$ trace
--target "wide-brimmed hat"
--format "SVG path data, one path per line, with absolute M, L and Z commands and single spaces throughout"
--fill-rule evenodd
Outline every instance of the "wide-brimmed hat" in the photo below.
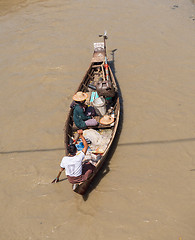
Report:
M 96 150 L 92 151 L 93 154 L 103 154 L 104 152 L 104 150 L 98 147 Z
M 89 94 L 79 91 L 73 96 L 72 100 L 73 98 L 74 101 L 78 101 L 81 102 L 87 99 L 88 95 Z
M 103 116 L 100 120 L 100 123 L 104 125 L 108 125 L 114 122 L 114 118 L 108 115 Z

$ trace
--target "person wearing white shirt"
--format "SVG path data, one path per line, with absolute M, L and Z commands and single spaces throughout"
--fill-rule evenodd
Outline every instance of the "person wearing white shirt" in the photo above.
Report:
M 71 144 L 68 148 L 68 152 L 69 152 L 68 156 L 63 157 L 60 166 L 61 167 L 59 172 L 57 176 L 51 183 L 55 183 L 59 182 L 59 178 L 62 172 L 65 170 L 69 182 L 73 184 L 83 182 L 87 180 L 95 170 L 95 166 L 88 162 L 82 164 L 82 162 L 85 157 L 88 147 L 88 145 L 83 135 L 83 130 L 78 130 L 79 137 L 80 137 L 83 143 L 84 147 L 82 151 L 78 152 L 76 147 L 75 144 Z

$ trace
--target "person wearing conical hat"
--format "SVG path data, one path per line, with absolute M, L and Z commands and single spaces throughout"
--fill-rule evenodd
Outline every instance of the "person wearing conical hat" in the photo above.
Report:
M 95 111 L 93 107 L 89 107 L 85 104 L 85 100 L 86 100 L 88 96 L 87 93 L 86 93 L 79 91 L 73 97 L 75 104 L 73 104 L 73 119 L 75 123 L 76 126 L 80 129 L 86 129 L 87 127 L 94 126 L 98 125 L 98 122 L 92 117 L 95 116 Z

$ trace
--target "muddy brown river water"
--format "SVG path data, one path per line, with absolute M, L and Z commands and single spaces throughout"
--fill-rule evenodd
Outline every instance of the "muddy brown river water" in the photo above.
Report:
M 120 0 L 95 1 L 83 0 L 0 0 L 0 124 L 0 161 L 1 165 L 0 184 L 0 240 L 84 239 L 89 240 L 195 240 L 195 80 L 195 6 L 192 1 L 182 0 Z M 123 116 L 122 129 L 118 143 L 112 157 L 87 196 L 83 198 L 73 192 L 64 174 L 59 184 L 50 184 L 59 169 L 59 164 L 64 154 L 63 129 L 71 98 L 89 65 L 93 50 L 93 42 L 99 41 L 98 34 L 104 33 L 106 29 L 108 33 L 107 49 L 109 58 L 114 60 L 114 71 L 121 89 L 123 104 Z

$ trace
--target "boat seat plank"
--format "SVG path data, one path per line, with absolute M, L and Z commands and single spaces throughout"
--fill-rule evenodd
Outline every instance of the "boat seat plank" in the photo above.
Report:
M 108 129 L 114 127 L 110 125 L 103 125 L 99 123 L 99 125 L 97 126 L 91 126 L 86 129 L 88 129 L 92 128 L 93 129 Z M 73 123 L 72 128 L 73 131 L 76 131 L 80 129 L 74 124 L 76 123 Z
M 89 78 L 92 80 L 93 80 L 93 77 L 88 73 Z
M 93 65 L 92 68 L 97 68 L 102 66 L 102 64 L 100 65 Z

